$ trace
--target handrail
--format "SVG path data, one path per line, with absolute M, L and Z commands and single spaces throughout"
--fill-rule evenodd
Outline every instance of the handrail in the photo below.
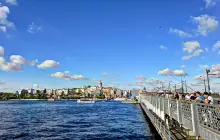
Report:
M 158 96 L 148 95 L 140 95 L 140 102 L 142 102 L 150 109 L 161 118 L 164 118 L 165 114 L 174 119 L 180 124 L 192 131 L 197 136 L 202 136 L 203 138 L 210 139 L 207 137 L 212 137 L 212 140 L 216 140 L 220 139 L 220 105 L 218 104 L 207 104 L 195 102 L 192 102 L 181 100 L 172 99 Z

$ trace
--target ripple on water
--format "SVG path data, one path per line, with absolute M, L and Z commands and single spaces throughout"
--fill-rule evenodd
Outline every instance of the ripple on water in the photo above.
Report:
M 133 140 L 143 140 L 141 139 L 155 140 L 154 134 L 150 130 L 148 123 L 143 119 L 142 112 L 139 107 L 135 105 L 131 105 L 123 104 L 119 102 L 98 102 L 94 104 L 90 105 L 77 104 L 75 101 L 61 101 L 50 103 L 43 101 L 11 101 L 9 102 L 1 102 L 0 111 L 1 126 L 0 133 L 0 139 L 6 140 L 10 139 L 27 140 L 60 140 L 64 139 L 77 140 L 96 140 L 100 139 L 111 140 L 126 139 Z

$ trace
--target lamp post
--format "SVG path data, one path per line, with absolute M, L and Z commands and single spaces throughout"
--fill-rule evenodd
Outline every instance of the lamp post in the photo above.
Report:
M 208 92 L 210 92 L 210 88 L 209 75 L 216 75 L 218 74 L 209 74 L 210 72 L 210 70 L 208 69 L 206 69 L 206 73 L 208 86 Z
M 206 88 L 205 77 L 204 79 L 203 76 L 199 76 L 202 78 L 203 78 L 204 86 L 205 91 L 206 93 Z

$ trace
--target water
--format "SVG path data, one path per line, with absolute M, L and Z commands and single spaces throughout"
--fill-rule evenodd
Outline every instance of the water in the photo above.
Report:
M 74 101 L 57 101 L 52 103 L 45 101 L 0 101 L 0 139 L 3 140 L 13 139 L 22 140 L 91 140 L 96 140 L 100 139 L 109 140 L 123 139 L 144 140 L 155 140 L 157 135 L 153 134 L 154 133 L 145 119 L 139 106 L 140 105 L 123 104 L 119 102 L 97 102 L 94 104 L 78 104 Z

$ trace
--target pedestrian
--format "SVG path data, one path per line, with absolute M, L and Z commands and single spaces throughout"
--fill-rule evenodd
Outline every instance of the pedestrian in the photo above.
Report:
M 204 96 L 205 98 L 204 102 L 207 104 L 213 104 L 214 101 L 212 96 L 209 96 L 211 95 L 207 92 L 204 92 Z

